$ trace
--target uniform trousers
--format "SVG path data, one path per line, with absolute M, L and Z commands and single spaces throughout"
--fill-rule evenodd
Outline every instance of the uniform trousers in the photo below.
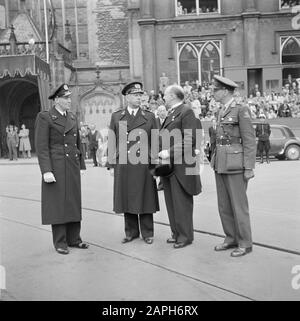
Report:
M 69 223 L 52 225 L 52 231 L 54 247 L 57 249 L 57 248 L 61 248 L 66 249 L 68 245 L 69 246 L 73 246 L 81 243 L 82 241 L 80 236 L 81 222 L 71 222 Z
M 141 234 L 143 238 L 147 238 L 155 236 L 154 235 L 154 231 L 153 214 L 136 214 L 126 213 L 124 214 L 125 226 L 125 233 L 126 237 L 132 237 L 134 238 L 139 237 L 140 233 Z
M 234 174 L 221 174 L 215 173 L 217 193 L 218 203 L 218 208 L 224 232 L 226 237 L 224 242 L 229 244 L 234 243 L 241 247 L 247 248 L 252 247 L 252 240 L 250 219 L 247 195 L 246 193 L 248 184 L 244 177 L 244 173 Z
M 187 242 L 191 243 L 194 239 L 193 222 L 193 196 L 188 194 L 183 188 L 177 179 L 175 175 L 168 177 L 163 177 L 163 183 L 165 200 L 172 234 L 172 237 L 175 238 L 176 242 Z

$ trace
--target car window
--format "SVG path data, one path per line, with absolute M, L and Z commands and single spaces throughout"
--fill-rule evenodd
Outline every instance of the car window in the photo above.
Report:
M 271 133 L 270 138 L 274 138 L 272 139 L 277 138 L 277 139 L 280 138 L 285 138 L 285 134 L 284 134 L 283 130 L 282 130 L 279 128 L 271 128 Z

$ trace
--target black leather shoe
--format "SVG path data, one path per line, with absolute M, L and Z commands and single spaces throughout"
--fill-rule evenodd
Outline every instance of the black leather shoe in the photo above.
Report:
M 57 248 L 56 251 L 60 254 L 65 255 L 69 254 L 69 250 L 67 249 L 61 248 Z
M 139 237 L 125 237 L 122 241 L 123 244 L 130 242 Z
M 172 246 L 176 249 L 182 248 L 184 247 L 192 243 L 193 242 L 189 242 L 187 241 L 185 242 L 177 242 Z
M 234 257 L 238 257 L 243 256 L 251 252 L 252 252 L 252 247 L 246 248 L 239 247 L 237 248 L 233 251 L 231 252 L 231 256 Z
M 150 244 L 152 244 L 154 240 L 153 239 L 152 237 L 147 237 L 149 238 L 144 238 L 145 243 Z
M 176 239 L 172 237 L 170 238 L 169 238 L 165 241 L 168 243 L 176 243 Z
M 235 248 L 239 245 L 232 243 L 223 243 L 221 244 L 220 244 L 216 246 L 215 246 L 214 250 L 217 251 L 223 251 L 233 248 Z
M 89 245 L 86 243 L 81 242 L 81 243 L 73 245 L 68 245 L 71 247 L 82 249 L 88 249 Z

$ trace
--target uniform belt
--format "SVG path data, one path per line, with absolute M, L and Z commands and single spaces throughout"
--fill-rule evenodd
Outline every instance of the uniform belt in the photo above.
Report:
M 238 137 L 232 137 L 228 138 L 217 138 L 216 143 L 218 145 L 227 145 L 236 144 L 240 144 L 242 143 L 242 139 Z

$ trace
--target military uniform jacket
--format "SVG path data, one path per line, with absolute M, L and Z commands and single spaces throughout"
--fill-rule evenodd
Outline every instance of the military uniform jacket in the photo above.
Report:
M 117 111 L 112 114 L 108 139 L 108 167 L 114 167 L 114 189 L 113 210 L 117 213 L 146 214 L 154 213 L 159 210 L 158 196 L 156 182 L 149 170 L 149 165 L 151 161 L 151 130 L 156 129 L 158 133 L 155 117 L 153 113 L 139 109 L 139 110 L 134 118 L 129 114 L 127 109 Z M 136 157 L 144 156 L 144 163 L 138 162 L 135 164 L 129 160 L 132 154 Z
M 234 100 L 222 115 L 222 111 L 219 112 L 216 131 L 216 137 L 217 143 L 216 148 L 212 156 L 211 163 L 212 166 L 215 171 L 220 174 L 229 174 L 242 173 L 246 169 L 255 169 L 256 151 L 256 143 L 254 129 L 253 127 L 249 109 L 247 106 L 239 105 Z
M 192 109 L 183 104 L 175 108 L 175 109 L 166 119 L 162 126 L 160 133 L 160 137 L 164 135 L 164 131 L 168 131 L 170 134 L 175 128 L 181 132 L 181 143 L 177 144 L 174 140 L 171 140 L 170 148 L 169 150 L 171 161 L 174 165 L 174 174 L 184 190 L 190 195 L 198 195 L 202 189 L 199 172 L 197 165 L 196 158 L 194 153 L 196 148 L 196 129 L 201 129 L 201 122 L 197 122 L 197 120 Z M 187 169 L 193 170 L 189 173 L 195 172 L 193 175 L 187 175 Z M 162 145 L 160 149 L 165 149 Z M 189 159 L 189 162 L 185 161 Z
M 42 180 L 42 224 L 62 224 L 70 222 L 77 222 L 81 220 L 81 190 L 80 169 L 85 169 L 84 159 L 81 154 L 80 147 L 80 137 L 76 118 L 70 111 L 66 116 L 62 116 L 54 107 L 48 111 L 40 112 L 37 117 L 35 125 L 35 141 L 37 154 L 41 173 L 52 172 L 57 182 L 48 184 Z

